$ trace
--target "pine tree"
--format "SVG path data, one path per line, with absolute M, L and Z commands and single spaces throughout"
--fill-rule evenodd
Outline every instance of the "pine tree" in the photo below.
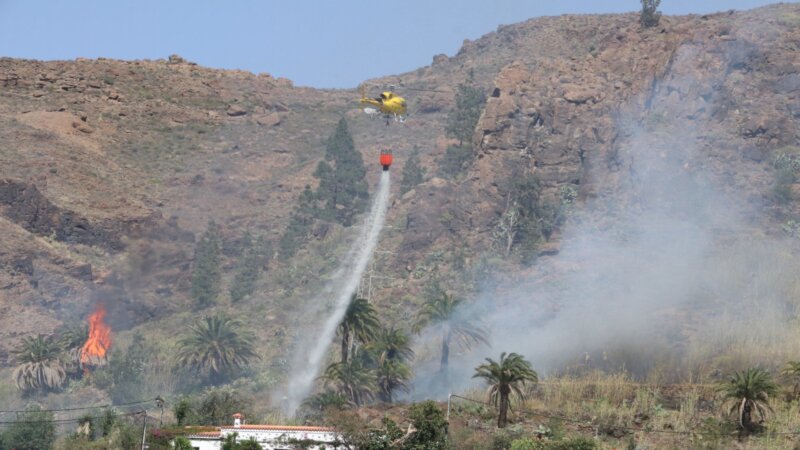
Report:
M 458 90 L 455 97 L 456 107 L 448 113 L 447 124 L 445 129 L 447 137 L 452 137 L 459 140 L 459 147 L 464 147 L 464 142 L 471 143 L 473 133 L 481 114 L 486 100 L 483 92 L 469 81 L 465 83 L 458 84 Z
M 661 13 L 657 10 L 661 0 L 641 0 L 642 7 L 640 17 L 640 22 L 643 28 L 655 27 L 659 24 Z
M 402 177 L 400 191 L 401 196 L 423 182 L 424 174 L 425 174 L 425 169 L 421 166 L 419 156 L 419 151 L 415 148 L 403 168 L 402 173 Z
M 346 120 L 341 118 L 333 135 L 329 138 L 326 148 L 325 161 L 320 162 L 314 175 L 320 180 L 319 186 L 316 193 L 316 197 L 322 204 L 317 216 L 321 219 L 335 221 L 349 227 L 355 215 L 365 210 L 367 206 L 368 190 L 365 178 L 366 172 L 361 154 L 355 150 L 353 140 L 348 129 Z
M 328 161 L 338 161 L 342 156 L 346 155 L 354 150 L 354 142 L 350 133 L 346 120 L 341 118 L 337 125 L 333 135 L 328 140 L 326 147 L 325 160 Z
M 317 203 L 317 197 L 308 185 L 306 185 L 298 200 L 287 227 L 278 244 L 278 254 L 281 259 L 285 260 L 294 256 L 298 250 L 307 239 L 315 219 L 320 213 Z
M 346 226 L 351 226 L 355 216 L 366 209 L 369 195 L 365 178 L 366 172 L 361 154 L 355 150 L 353 139 L 349 132 L 346 120 L 344 118 L 339 121 L 333 135 L 329 138 L 326 146 L 325 159 L 318 164 L 314 176 L 319 179 L 319 186 L 315 193 L 308 185 L 300 196 L 284 233 L 279 242 L 278 251 L 279 257 L 284 260 L 293 257 L 308 239 L 316 219 L 339 223 Z
M 236 271 L 230 289 L 230 294 L 232 302 L 238 302 L 254 292 L 256 283 L 258 279 L 267 256 L 267 243 L 261 236 L 255 244 L 252 241 L 252 237 L 249 232 L 246 232 L 242 240 L 242 250 L 241 255 L 237 264 Z
M 195 247 L 195 254 L 194 267 L 192 281 L 192 296 L 200 308 L 208 307 L 216 301 L 220 290 L 221 272 L 220 260 L 221 242 L 218 226 L 213 221 L 210 221 L 206 230 L 197 243 Z

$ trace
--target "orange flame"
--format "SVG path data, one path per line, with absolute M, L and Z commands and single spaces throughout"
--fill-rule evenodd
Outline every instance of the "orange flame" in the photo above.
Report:
M 85 366 L 86 364 L 98 365 L 106 363 L 106 354 L 110 347 L 112 342 L 111 337 L 111 328 L 103 322 L 106 314 L 106 310 L 102 305 L 98 305 L 97 309 L 89 316 L 89 336 L 81 351 L 81 364 Z

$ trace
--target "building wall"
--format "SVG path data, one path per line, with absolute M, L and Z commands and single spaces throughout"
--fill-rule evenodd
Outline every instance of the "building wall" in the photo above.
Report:
M 223 438 L 232 433 L 238 433 L 237 441 L 247 440 L 253 438 L 261 445 L 264 450 L 289 450 L 289 446 L 285 444 L 281 444 L 280 441 L 285 442 L 289 440 L 303 440 L 308 439 L 323 442 L 334 442 L 336 437 L 333 432 L 301 431 L 267 430 L 260 430 L 236 429 L 226 428 L 222 430 Z M 334 446 L 324 445 L 317 447 L 313 447 L 309 450 L 323 450 L 334 449 Z
M 289 444 L 281 444 L 280 441 L 285 442 L 290 439 L 303 440 L 308 439 L 323 442 L 333 442 L 337 439 L 335 433 L 331 432 L 309 431 L 258 430 L 239 429 L 229 428 L 223 428 L 220 433 L 221 437 L 219 440 L 195 439 L 190 439 L 193 448 L 200 450 L 220 450 L 222 440 L 230 434 L 237 433 L 237 441 L 239 442 L 254 438 L 261 446 L 265 450 L 290 450 Z M 310 447 L 309 450 L 335 450 L 334 445 L 320 444 L 322 445 Z
M 208 440 L 192 439 L 190 438 L 189 440 L 193 449 L 200 450 L 221 450 L 221 440 Z

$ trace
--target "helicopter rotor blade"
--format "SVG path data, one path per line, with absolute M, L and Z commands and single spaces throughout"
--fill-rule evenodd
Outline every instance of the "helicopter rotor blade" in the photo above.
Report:
M 403 90 L 414 91 L 430 92 L 445 93 L 452 93 L 452 92 L 434 89 L 418 88 L 414 88 L 404 87 Z
M 393 92 L 413 91 L 428 92 L 432 92 L 448 94 L 452 94 L 452 91 L 446 91 L 437 89 L 421 88 L 408 87 L 401 84 L 375 84 L 376 87 L 380 89 L 386 89 Z

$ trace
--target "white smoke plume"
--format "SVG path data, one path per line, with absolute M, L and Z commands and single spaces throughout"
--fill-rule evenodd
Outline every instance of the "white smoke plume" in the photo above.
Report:
M 704 56 L 701 48 L 688 45 L 680 49 L 669 75 L 655 87 L 645 109 L 620 114 L 617 124 L 621 135 L 616 145 L 617 170 L 599 196 L 588 201 L 565 225 L 559 255 L 539 260 L 535 274 L 509 288 L 486 290 L 465 313 L 483 318 L 491 333 L 491 348 L 480 347 L 451 361 L 449 392 L 455 392 L 473 386 L 474 367 L 488 356 L 496 359 L 502 351 L 523 354 L 542 375 L 569 369 L 625 371 L 637 377 L 662 377 L 658 381 L 688 379 L 707 367 L 725 366 L 716 358 L 721 351 L 737 356 L 729 365 L 768 364 L 787 356 L 798 347 L 781 342 L 797 309 L 791 298 L 800 288 L 793 274 L 800 265 L 779 237 L 766 237 L 757 230 L 761 207 L 728 186 L 730 175 L 723 163 L 712 164 L 707 148 L 702 145 L 708 112 L 688 111 L 689 102 L 669 102 L 668 97 L 674 92 L 687 96 L 700 92 L 713 92 L 724 72 L 700 81 L 688 75 Z M 445 398 L 447 391 L 437 387 L 434 364 L 418 368 L 412 398 Z M 749 350 L 763 344 L 763 353 Z M 648 118 L 658 118 L 657 124 L 648 123 Z

